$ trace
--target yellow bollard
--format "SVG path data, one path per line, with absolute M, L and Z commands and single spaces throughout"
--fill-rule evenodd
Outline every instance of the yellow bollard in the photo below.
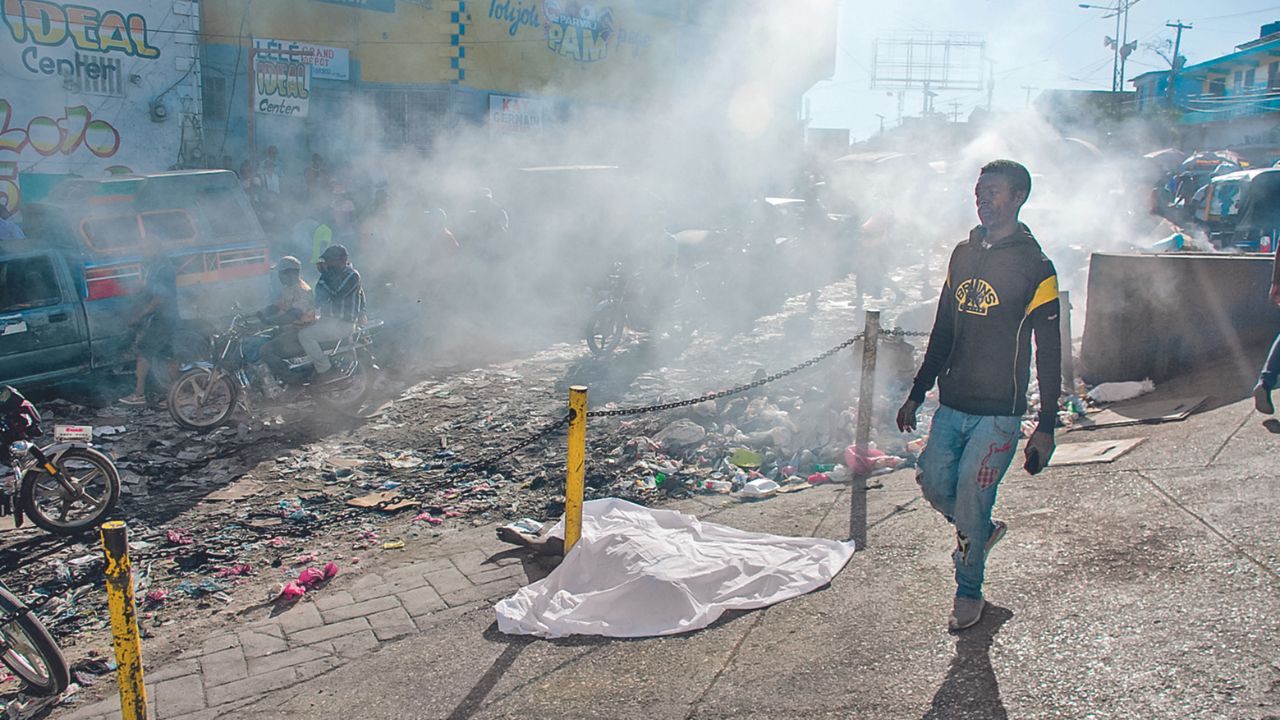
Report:
M 127 527 L 123 521 L 110 521 L 101 526 L 102 543 L 106 558 L 106 582 L 114 648 L 118 666 L 117 672 L 123 720 L 146 720 L 147 712 L 139 636 L 136 619 L 136 611 L 127 541 Z
M 581 537 L 582 521 L 582 509 L 584 492 L 586 449 L 587 386 L 571 386 L 570 391 L 570 409 L 573 415 L 569 423 L 565 507 L 564 550 L 566 555 Z

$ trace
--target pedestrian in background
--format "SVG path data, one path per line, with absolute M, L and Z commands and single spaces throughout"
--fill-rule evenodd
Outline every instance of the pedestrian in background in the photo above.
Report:
M 985 605 L 983 590 L 986 557 L 1007 531 L 1005 522 L 991 520 L 997 489 L 1014 456 L 1027 406 L 1032 334 L 1035 338 L 1037 375 L 1041 399 L 1039 423 L 1024 452 L 1028 472 L 1038 472 L 1053 455 L 1058 395 L 1062 386 L 1057 272 L 1027 227 L 1017 220 L 1032 186 L 1027 168 L 1010 160 L 996 160 L 982 167 L 975 190 L 977 211 L 981 224 L 953 251 L 925 357 L 907 399 L 898 412 L 897 425 L 901 431 L 915 430 L 917 410 L 937 381 L 941 404 L 934 417 L 917 476 L 924 498 L 955 527 L 956 549 L 953 555 L 957 588 L 948 626 L 953 632 L 978 624 Z
M 1280 377 L 1280 334 L 1277 334 L 1252 393 L 1256 410 L 1261 413 L 1269 415 L 1274 414 L 1275 410 L 1271 397 L 1271 393 L 1275 388 Z M 1275 306 L 1280 307 L 1280 250 L 1277 250 L 1273 263 L 1273 270 L 1269 293 L 1270 302 Z
M 165 364 L 169 381 L 177 378 L 178 370 L 174 355 L 174 340 L 180 321 L 176 280 L 176 271 L 167 255 L 157 243 L 149 247 L 143 273 L 142 304 L 128 325 L 136 332 L 135 388 L 132 394 L 120 399 L 121 404 L 136 406 L 147 405 L 146 384 L 153 362 L 159 361 Z

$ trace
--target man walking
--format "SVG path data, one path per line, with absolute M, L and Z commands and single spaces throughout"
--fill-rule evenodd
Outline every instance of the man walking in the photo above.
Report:
M 957 546 L 953 556 L 957 589 L 948 627 L 957 632 L 979 622 L 985 604 L 982 591 L 986 556 L 1007 531 L 1005 523 L 991 520 L 997 487 L 1013 459 L 1027 402 L 1032 333 L 1036 344 L 1036 363 L 1041 401 L 1038 426 L 1024 452 L 1028 471 L 1035 473 L 1047 463 L 1054 450 L 1054 431 L 1061 376 L 1058 287 L 1055 269 L 1027 227 L 1018 221 L 1018 214 L 1032 187 L 1028 169 L 1013 161 L 997 160 L 983 166 L 974 192 L 980 224 L 953 251 L 925 357 L 909 395 L 897 414 L 899 430 L 915 430 L 917 410 L 937 380 L 941 405 L 935 415 L 918 474 L 923 496 L 955 526 Z
M 340 340 L 350 335 L 365 314 L 365 298 L 359 273 L 351 266 L 346 248 L 340 244 L 334 244 L 325 249 L 317 265 L 320 277 L 315 287 L 315 302 L 318 320 L 298 331 L 298 339 L 312 362 L 317 375 L 316 381 L 321 384 L 337 380 L 339 374 L 333 367 L 320 344 Z

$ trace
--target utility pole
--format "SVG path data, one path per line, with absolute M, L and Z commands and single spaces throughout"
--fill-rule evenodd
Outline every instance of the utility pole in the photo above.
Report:
M 959 119 L 959 107 L 960 103 L 957 101 L 952 101 L 949 103 L 952 107 L 952 123 L 958 123 Z
M 1171 69 L 1167 83 L 1166 94 L 1168 104 L 1172 106 L 1176 98 L 1175 86 L 1179 67 L 1179 57 L 1181 36 L 1184 29 L 1193 29 L 1192 25 L 1183 23 L 1179 18 L 1176 23 L 1166 23 L 1166 27 L 1176 28 L 1176 34 L 1171 65 Z
M 1026 107 L 1030 107 L 1030 102 L 1031 92 L 1036 89 L 1038 89 L 1037 87 L 1029 86 L 1023 86 L 1020 87 L 1026 91 Z
M 1123 93 L 1125 80 L 1125 66 L 1128 55 L 1136 48 L 1136 40 L 1132 47 L 1128 42 L 1127 36 L 1129 15 L 1129 9 L 1139 1 L 1137 0 L 1118 0 L 1118 6 L 1123 18 L 1123 28 L 1120 37 L 1119 55 L 1120 59 L 1119 74 L 1119 83 L 1116 92 Z
M 989 64 L 989 69 L 987 87 L 987 99 L 986 108 L 988 113 L 992 112 L 994 87 L 994 69 L 995 61 L 988 59 L 986 60 Z

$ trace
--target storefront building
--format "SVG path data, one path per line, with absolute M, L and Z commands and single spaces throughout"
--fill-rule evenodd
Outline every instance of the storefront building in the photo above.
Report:
M 427 148 L 443 133 L 459 127 L 486 126 L 493 136 L 518 136 L 546 132 L 578 108 L 648 108 L 712 66 L 723 78 L 723 96 L 703 92 L 708 108 L 729 103 L 738 70 L 714 59 L 728 37 L 741 43 L 742 23 L 756 7 L 786 8 L 787 17 L 805 30 L 805 52 L 818 55 L 817 62 L 792 63 L 785 76 L 768 78 L 767 95 L 789 108 L 781 116 L 795 116 L 803 92 L 833 71 L 836 4 L 831 0 L 602 0 L 270 0 L 202 0 L 205 143 L 213 157 L 230 157 L 235 164 L 273 144 L 288 162 L 305 161 L 311 152 L 338 158 L 371 142 L 384 149 L 400 146 Z M 777 57 L 770 62 L 787 68 L 789 58 Z
M 52 1 L 6 0 L 0 3 L 0 127 L 0 202 L 16 211 L 24 199 L 35 200 L 65 176 L 100 177 L 105 174 L 144 173 L 202 164 L 198 11 L 195 2 L 167 0 L 110 0 L 90 6 Z

